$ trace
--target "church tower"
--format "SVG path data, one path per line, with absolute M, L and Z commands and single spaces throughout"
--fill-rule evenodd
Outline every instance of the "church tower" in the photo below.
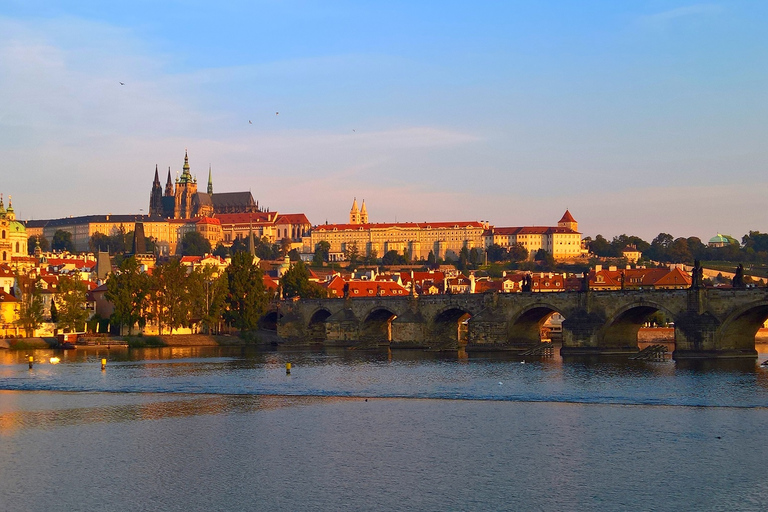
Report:
M 209 164 L 209 172 L 207 188 L 207 193 L 210 195 L 214 194 L 213 193 L 213 187 L 211 170 L 211 166 Z
M 368 224 L 369 222 L 368 215 L 365 203 L 365 200 L 363 200 L 360 212 L 360 223 L 363 224 Z
M 163 190 L 159 178 L 158 169 L 156 164 L 156 168 L 152 188 L 148 212 L 150 216 L 162 216 L 163 214 L 162 200 L 163 194 Z
M 349 223 L 354 225 L 361 224 L 361 216 L 359 211 L 357 202 L 355 197 L 350 213 L 350 219 Z
M 578 224 L 577 222 L 570 213 L 568 208 L 558 223 L 558 227 L 570 229 L 578 233 Z
M 193 198 L 197 192 L 197 181 L 191 176 L 188 160 L 188 154 L 185 150 L 185 156 L 182 174 L 176 181 L 175 194 L 174 218 L 179 219 L 188 219 L 194 216 L 192 205 Z

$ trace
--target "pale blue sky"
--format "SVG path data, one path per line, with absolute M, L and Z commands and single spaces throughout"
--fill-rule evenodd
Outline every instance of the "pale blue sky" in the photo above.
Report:
M 13 195 L 16 211 L 23 218 L 146 211 L 155 164 L 178 171 L 187 147 L 193 172 L 204 187 L 210 163 L 217 192 L 250 189 L 261 204 L 286 213 L 305 212 L 313 223 L 346 221 L 353 197 L 366 200 L 372 221 L 487 220 L 498 226 L 554 224 L 568 206 L 586 235 L 634 234 L 650 239 L 660 232 L 708 238 L 719 231 L 739 237 L 751 229 L 768 231 L 763 199 L 767 197 L 768 3 L 763 1 L 691 2 L 654 0 L 640 1 L 416 2 L 312 1 L 38 2 L 0 0 L 0 192 Z

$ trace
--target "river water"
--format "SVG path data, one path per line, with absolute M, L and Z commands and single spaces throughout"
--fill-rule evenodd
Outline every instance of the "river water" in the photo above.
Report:
M 261 351 L 237 348 L 183 348 L 0 352 L 0 511 L 106 510 L 564 510 L 768 510 L 768 479 L 763 441 L 768 421 L 768 371 L 758 365 L 768 357 L 761 353 L 758 361 L 634 362 L 621 358 L 523 358 L 506 354 L 463 355 L 414 351 L 296 350 Z M 29 353 L 36 359 L 32 371 L 26 366 Z M 106 371 L 101 371 L 100 358 L 108 358 Z M 292 362 L 292 374 L 286 375 L 285 362 Z

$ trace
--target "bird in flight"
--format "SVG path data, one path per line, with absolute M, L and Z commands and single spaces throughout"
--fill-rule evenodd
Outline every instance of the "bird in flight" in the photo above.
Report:
M 123 85 L 124 87 L 125 83 L 121 82 L 119 82 L 122 87 Z
M 252 122 L 253 121 L 249 120 L 249 124 L 252 124 Z
M 279 115 L 279 112 L 276 112 L 276 115 Z

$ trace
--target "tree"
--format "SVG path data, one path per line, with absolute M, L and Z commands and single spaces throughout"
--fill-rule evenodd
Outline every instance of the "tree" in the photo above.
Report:
M 510 261 L 517 262 L 526 261 L 529 256 L 529 252 L 527 248 L 521 244 L 514 244 L 509 247 L 508 253 Z
M 211 265 L 194 269 L 187 279 L 187 288 L 189 296 L 191 318 L 200 318 L 204 333 L 209 334 L 216 330 L 222 315 L 226 293 L 226 281 L 218 275 L 218 269 Z
M 182 255 L 191 256 L 203 256 L 211 253 L 211 246 L 210 241 L 197 231 L 189 231 L 182 237 L 181 250 Z
M 152 289 L 155 306 L 155 312 L 160 333 L 165 326 L 171 331 L 188 323 L 189 319 L 189 302 L 187 298 L 187 269 L 179 260 L 173 259 L 154 267 L 152 277 Z
M 60 252 L 65 251 L 70 252 L 74 252 L 74 244 L 72 240 L 72 233 L 60 229 L 55 231 L 53 237 L 51 246 L 54 251 L 58 251 Z
M 310 274 L 304 262 L 298 261 L 291 265 L 291 267 L 280 279 L 284 298 L 298 297 L 303 298 L 320 298 L 326 295 L 325 290 L 319 285 L 309 281 Z
M 290 250 L 288 254 L 290 261 L 300 261 L 301 259 L 300 253 L 299 253 L 297 249 L 294 248 Z
M 241 330 L 255 329 L 268 304 L 268 299 L 261 270 L 253 262 L 253 257 L 249 253 L 239 252 L 232 256 L 232 262 L 226 270 L 225 275 L 227 286 L 227 296 L 225 302 L 227 320 Z
M 96 253 L 100 251 L 110 251 L 110 237 L 104 234 L 99 232 L 95 232 L 89 239 L 89 248 L 91 252 Z
M 28 238 L 28 254 L 33 255 L 37 244 L 39 243 L 42 252 L 46 252 L 50 250 L 50 245 L 48 241 L 45 237 L 38 237 L 33 235 Z
M 20 307 L 17 321 L 27 337 L 34 336 L 34 332 L 44 320 L 44 306 L 41 291 L 41 286 L 39 281 L 33 281 L 27 277 L 17 276 L 17 281 L 19 285 L 21 293 Z
M 52 323 L 57 323 L 59 318 L 58 309 L 55 300 L 51 299 L 50 314 L 50 318 Z
M 212 254 L 221 258 L 225 258 L 230 257 L 230 249 L 228 248 L 220 242 L 219 242 L 214 250 Z
M 508 251 L 503 247 L 498 244 L 493 244 L 487 248 L 487 257 L 489 262 L 500 262 L 508 260 L 509 255 Z
M 322 240 L 316 244 L 315 249 L 313 260 L 313 265 L 322 266 L 324 262 L 328 262 L 329 258 L 330 247 L 330 243 L 324 240 Z
M 615 257 L 614 249 L 611 245 L 602 235 L 598 234 L 594 240 L 590 242 L 588 246 L 590 251 L 594 254 L 599 257 Z M 538 260 L 538 254 L 534 259 Z
M 73 332 L 84 326 L 89 317 L 89 313 L 86 307 L 86 300 L 87 288 L 84 282 L 79 278 L 79 272 L 72 275 L 67 275 L 59 277 L 59 292 L 58 297 L 60 310 L 58 316 L 58 322 L 63 329 L 73 331 Z
M 399 251 L 393 249 L 385 253 L 382 257 L 381 261 L 382 265 L 387 266 L 402 264 L 405 264 L 405 258 L 397 252 Z
M 109 237 L 109 244 L 111 254 L 125 253 L 129 246 L 129 242 L 127 239 L 128 236 L 123 225 L 122 224 L 114 234 Z
M 128 334 L 132 333 L 133 326 L 138 322 L 142 328 L 146 323 L 149 301 L 148 296 L 150 289 L 150 277 L 142 271 L 135 257 L 130 257 L 121 262 L 119 270 L 108 279 L 106 297 L 113 305 L 114 309 L 111 320 L 115 324 L 128 326 Z
M 346 247 L 345 252 L 345 257 L 349 262 L 349 268 L 353 269 L 356 268 L 359 262 L 359 251 L 358 247 L 357 242 L 353 242 L 352 244 Z
M 434 253 L 431 249 L 427 257 L 427 263 L 430 267 L 434 267 L 436 264 L 436 258 Z
M 290 238 L 285 237 L 280 241 L 279 250 L 279 254 L 283 259 L 291 250 L 292 246 L 292 242 Z

